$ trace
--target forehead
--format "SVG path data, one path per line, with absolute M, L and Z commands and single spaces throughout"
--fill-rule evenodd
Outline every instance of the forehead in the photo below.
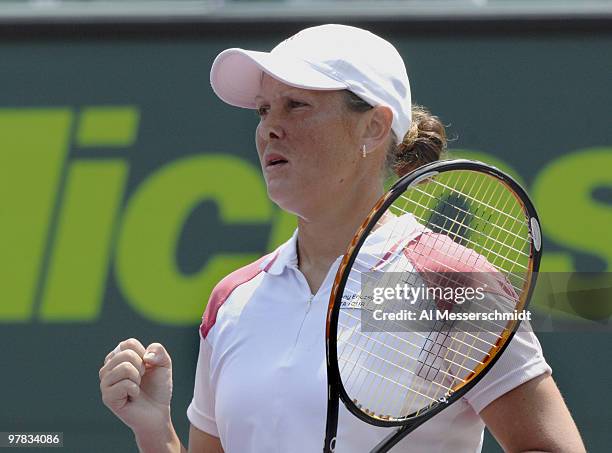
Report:
M 255 100 L 260 101 L 263 99 L 268 100 L 295 95 L 311 97 L 309 98 L 325 99 L 330 101 L 340 99 L 341 91 L 335 90 L 331 91 L 306 89 L 290 86 L 272 77 L 265 73 L 263 73 L 258 94 L 256 95 Z

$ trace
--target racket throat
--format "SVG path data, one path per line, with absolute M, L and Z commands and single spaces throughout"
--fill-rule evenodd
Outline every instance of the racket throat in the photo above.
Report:
M 387 452 L 409 434 L 423 423 L 416 423 L 418 424 L 409 425 L 401 427 L 388 435 L 371 450 L 370 453 L 383 453 Z

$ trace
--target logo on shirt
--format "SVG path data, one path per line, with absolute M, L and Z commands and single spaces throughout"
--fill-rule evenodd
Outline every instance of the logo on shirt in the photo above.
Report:
M 362 296 L 361 294 L 344 294 L 342 297 L 342 301 L 340 307 L 342 309 L 372 309 L 372 304 L 371 297 Z M 370 299 L 370 303 L 368 305 L 368 299 Z

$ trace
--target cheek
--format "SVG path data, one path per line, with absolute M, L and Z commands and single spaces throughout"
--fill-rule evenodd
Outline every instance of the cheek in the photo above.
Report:
M 338 176 L 340 178 L 348 178 L 354 173 L 359 163 L 358 157 L 360 157 L 359 152 L 345 136 L 331 136 L 321 144 L 322 154 L 321 158 L 326 162 L 321 163 L 322 167 L 327 169 L 328 172 Z
M 255 143 L 257 152 L 260 162 L 263 154 L 265 150 L 265 141 L 261 139 L 260 135 L 259 134 L 259 126 L 258 126 L 255 132 Z
M 337 115 L 321 118 L 311 124 L 307 124 L 301 139 L 309 144 L 309 154 L 316 154 L 316 159 L 323 162 L 337 170 L 347 165 L 354 161 L 358 151 L 353 144 L 354 139 L 348 133 L 346 129 L 346 124 L 339 120 Z

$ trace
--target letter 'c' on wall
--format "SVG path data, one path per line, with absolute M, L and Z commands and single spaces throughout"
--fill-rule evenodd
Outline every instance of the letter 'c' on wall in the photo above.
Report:
M 176 263 L 176 249 L 184 223 L 194 208 L 204 200 L 212 200 L 217 204 L 221 222 L 229 224 L 268 224 L 272 216 L 272 207 L 259 171 L 245 161 L 229 155 L 205 154 L 174 161 L 156 172 L 141 184 L 131 197 L 126 208 L 117 247 L 116 266 L 118 283 L 130 306 L 143 317 L 162 324 L 191 324 L 200 319 L 210 293 L 219 280 L 233 270 L 254 260 L 259 256 L 255 253 L 231 254 L 217 254 L 210 258 L 200 272 L 192 275 L 183 275 Z M 202 232 L 202 240 L 206 240 L 206 232 Z
M 571 249 L 590 253 L 606 261 L 606 272 L 612 271 L 612 243 L 610 239 L 612 228 L 612 210 L 610 205 L 596 199 L 593 195 L 598 188 L 612 190 L 612 148 L 601 147 L 585 149 L 561 156 L 541 170 L 533 186 L 532 192 L 534 201 L 538 207 L 544 232 L 548 238 Z

